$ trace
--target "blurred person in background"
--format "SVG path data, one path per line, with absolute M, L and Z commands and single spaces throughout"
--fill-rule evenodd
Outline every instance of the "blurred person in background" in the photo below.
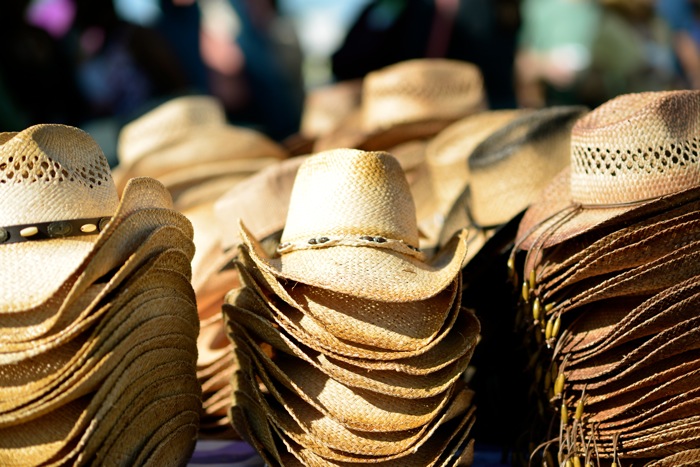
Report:
M 684 79 L 684 87 L 695 89 L 700 89 L 700 0 L 656 0 L 657 12 L 668 24 L 672 31 L 677 66 Z
M 0 41 L 4 44 L 0 49 L 0 131 L 19 131 L 33 124 L 49 122 L 75 125 L 79 121 L 84 110 L 84 103 L 74 80 L 72 61 L 62 44 L 48 30 L 29 23 L 26 14 L 30 0 L 7 0 L 0 3 Z M 65 29 L 51 30 L 56 34 L 65 33 Z
M 157 31 L 123 20 L 117 15 L 112 0 L 76 0 L 76 14 L 72 29 L 78 85 L 88 105 L 87 119 L 113 117 L 126 120 L 153 102 L 186 92 L 190 87 L 181 63 L 169 45 Z
M 593 108 L 618 95 L 625 93 L 683 88 L 683 82 L 674 61 L 675 53 L 672 33 L 667 23 L 657 14 L 654 0 L 523 0 L 523 25 L 519 40 L 516 62 L 516 80 L 519 106 L 538 107 L 553 105 L 583 104 Z
M 269 0 L 199 0 L 202 13 L 201 36 L 201 54 L 207 69 L 210 92 L 221 100 L 231 121 L 235 124 L 251 126 L 277 140 L 281 140 L 297 131 L 300 123 L 304 94 L 304 88 L 301 71 L 301 51 L 295 33 L 290 24 L 280 14 L 275 1 Z
M 515 63 L 517 103 L 523 107 L 543 107 L 547 105 L 564 105 L 578 102 L 579 98 L 576 94 L 575 85 L 581 74 L 591 63 L 592 46 L 601 14 L 600 6 L 593 0 L 523 0 L 521 9 L 522 25 L 519 34 Z
M 483 74 L 490 108 L 510 108 L 516 106 L 512 75 L 517 32 L 520 24 L 519 13 L 519 0 L 374 0 L 364 8 L 348 32 L 343 43 L 332 57 L 332 69 L 335 80 L 349 80 L 363 77 L 369 72 L 402 61 L 417 58 L 436 57 L 457 59 L 473 63 L 479 67 Z

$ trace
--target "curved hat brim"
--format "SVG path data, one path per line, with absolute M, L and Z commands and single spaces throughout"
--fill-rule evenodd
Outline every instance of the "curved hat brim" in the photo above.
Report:
M 523 217 L 517 234 L 516 245 L 518 249 L 527 251 L 535 247 L 544 249 L 560 244 L 577 236 L 599 229 L 609 228 L 618 225 L 627 225 L 645 216 L 651 216 L 696 200 L 700 199 L 700 187 L 694 187 L 647 201 L 622 205 L 581 206 L 572 201 L 570 186 L 570 168 L 566 168 L 555 177 L 542 193 L 539 199 L 530 206 Z
M 242 221 L 240 225 L 243 242 L 248 248 L 252 259 L 258 267 L 278 277 L 358 297 L 390 302 L 403 302 L 427 299 L 442 291 L 455 279 L 467 254 L 467 231 L 462 231 L 457 235 L 440 251 L 428 263 L 393 251 L 380 248 L 343 246 L 289 252 L 278 258 L 269 258 L 263 251 L 261 246 L 246 229 Z
M 21 312 L 41 305 L 53 297 L 66 282 L 77 280 L 77 275 L 86 268 L 90 259 L 109 237 L 120 222 L 138 209 L 150 207 L 172 208 L 170 196 L 162 185 L 153 179 L 144 178 L 135 180 L 129 184 L 130 188 L 125 192 L 113 217 L 104 231 L 99 234 L 87 236 L 25 242 L 3 245 L 0 249 L 0 273 L 4 278 L 4 283 L 0 294 L 1 312 L 6 313 Z

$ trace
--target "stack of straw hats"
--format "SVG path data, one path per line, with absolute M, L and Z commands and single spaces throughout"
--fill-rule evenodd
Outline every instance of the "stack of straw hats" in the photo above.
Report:
M 163 183 L 172 195 L 175 208 L 187 216 L 193 224 L 197 249 L 193 263 L 193 276 L 196 282 L 205 267 L 205 256 L 219 252 L 220 232 L 214 227 L 213 203 L 232 186 L 269 165 L 286 158 L 288 154 L 284 148 L 256 130 L 228 124 L 222 103 L 210 96 L 183 96 L 165 102 L 124 126 L 119 136 L 118 148 L 120 163 L 113 173 L 119 192 L 131 178 L 139 176 L 153 177 Z
M 120 166 L 115 169 L 115 178 L 119 189 L 133 176 L 151 176 L 162 182 L 173 196 L 174 206 L 191 221 L 194 231 L 195 255 L 192 261 L 192 284 L 195 290 L 202 327 L 198 343 L 199 352 L 198 373 L 203 391 L 203 415 L 200 435 L 208 437 L 235 437 L 225 415 L 230 399 L 227 383 L 230 377 L 230 362 L 226 363 L 218 357 L 231 354 L 226 349 L 228 342 L 223 331 L 220 309 L 225 292 L 231 288 L 232 270 L 222 270 L 231 259 L 222 248 L 223 236 L 214 211 L 214 203 L 233 187 L 266 167 L 273 166 L 287 158 L 288 153 L 282 146 L 255 130 L 228 124 L 222 104 L 212 96 L 184 96 L 169 100 L 124 126 L 119 139 Z
M 235 433 L 228 417 L 232 392 L 230 383 L 235 367 L 232 347 L 225 330 L 221 309 L 226 293 L 240 284 L 238 274 L 232 262 L 238 253 L 236 246 L 240 243 L 239 219 L 244 218 L 250 221 L 247 225 L 271 255 L 277 245 L 285 220 L 292 186 L 297 169 L 305 157 L 299 156 L 269 166 L 233 187 L 216 202 L 214 208 L 218 226 L 222 233 L 221 244 L 222 252 L 209 260 L 210 267 L 204 281 L 195 283 L 201 327 L 198 343 L 199 356 L 198 373 L 202 385 L 203 411 L 200 425 L 202 434 L 208 437 L 231 438 Z
M 563 463 L 612 461 L 618 464 L 693 465 L 700 464 L 700 378 L 698 298 L 700 271 L 700 164 L 700 91 L 672 91 L 623 95 L 607 102 L 576 123 L 572 131 L 571 166 L 553 181 L 523 217 L 518 234 L 516 269 L 523 271 L 522 297 L 539 350 L 538 391 L 548 397 L 558 412 L 550 437 L 556 441 L 546 452 Z
M 104 155 L 93 139 L 79 129 L 59 125 L 37 125 L 18 133 L 0 133 L 0 265 L 5 280 L 0 292 L 0 461 L 1 465 L 77 465 L 107 463 L 137 465 L 183 465 L 190 456 L 196 439 L 201 405 L 199 385 L 196 378 L 196 339 L 199 326 L 190 278 L 190 261 L 193 255 L 192 228 L 186 218 L 172 209 L 171 197 L 161 184 L 149 178 L 136 178 L 127 185 L 120 201 Z
M 488 111 L 468 117 L 450 126 L 429 143 L 428 159 L 438 171 L 433 172 L 436 190 L 440 186 L 437 182 L 441 173 L 448 190 L 461 186 L 441 228 L 440 244 L 444 244 L 458 231 L 468 228 L 468 252 L 462 272 L 464 288 L 461 304 L 474 311 L 481 324 L 481 339 L 471 361 L 474 373 L 469 385 L 476 393 L 475 400 L 479 413 L 473 432 L 476 439 L 486 444 L 512 449 L 526 428 L 523 422 L 527 404 L 527 382 L 522 371 L 526 364 L 521 342 L 513 333 L 516 317 L 515 308 L 516 300 L 508 276 L 506 261 L 516 235 L 519 220 L 525 208 L 536 199 L 548 182 L 569 164 L 571 126 L 588 110 L 581 106 L 557 106 L 544 109 L 525 111 L 506 110 Z M 501 420 L 506 418 L 511 420 L 505 427 Z
M 478 337 L 479 325 L 473 314 L 460 306 L 461 283 L 460 268 L 467 249 L 463 232 L 428 263 L 419 250 L 415 211 L 405 176 L 395 158 L 388 153 L 345 149 L 317 153 L 302 163 L 294 183 L 286 222 L 276 256 L 267 255 L 241 222 L 243 242 L 237 264 L 243 286 L 230 292 L 223 309 L 239 367 L 232 382 L 234 402 L 230 414 L 235 427 L 271 465 L 353 465 L 370 462 L 380 465 L 462 465 L 470 462 L 473 447 L 468 438 L 474 415 L 472 396 L 460 377 L 466 369 Z

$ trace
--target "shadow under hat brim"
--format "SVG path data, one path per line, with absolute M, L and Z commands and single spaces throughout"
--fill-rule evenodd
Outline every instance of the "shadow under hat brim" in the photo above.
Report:
M 650 200 L 641 200 L 637 203 L 622 205 L 580 206 L 573 201 L 570 186 L 570 168 L 566 168 L 546 187 L 539 199 L 528 208 L 521 222 L 516 239 L 516 249 L 528 251 L 535 247 L 543 249 L 558 245 L 568 240 L 596 229 L 611 228 L 617 225 L 625 226 L 643 217 L 658 213 L 700 198 L 700 186 L 669 194 Z
M 324 248 L 293 251 L 276 258 L 268 258 L 261 246 L 246 229 L 242 221 L 240 227 L 244 244 L 248 247 L 251 257 L 257 266 L 278 277 L 358 297 L 390 302 L 398 302 L 420 300 L 432 297 L 447 287 L 457 276 L 467 253 L 466 231 L 459 232 L 429 263 L 424 261 L 386 249 L 381 248 L 354 246 L 335 246 Z

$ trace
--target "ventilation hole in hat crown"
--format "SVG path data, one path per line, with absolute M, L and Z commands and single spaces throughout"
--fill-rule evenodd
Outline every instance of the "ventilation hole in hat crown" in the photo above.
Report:
M 661 145 L 655 148 L 651 147 L 646 149 L 639 148 L 635 150 L 605 149 L 598 147 L 584 147 L 574 148 L 573 152 L 574 166 L 586 174 L 595 175 L 605 175 L 612 176 L 613 171 L 617 172 L 616 175 L 621 176 L 626 172 L 635 172 L 650 173 L 655 172 L 662 173 L 674 167 L 688 170 L 689 166 L 698 162 L 697 139 L 684 143 L 674 143 L 667 146 Z
M 99 163 L 90 163 L 86 166 L 73 169 L 64 167 L 58 162 L 53 160 L 47 155 L 29 157 L 25 156 L 17 157 L 9 156 L 5 162 L 0 163 L 0 183 L 7 183 L 11 181 L 16 184 L 25 181 L 31 183 L 37 182 L 68 181 L 80 183 L 92 189 L 96 185 L 101 186 L 103 182 L 110 181 L 110 174 L 107 166 L 102 167 Z

